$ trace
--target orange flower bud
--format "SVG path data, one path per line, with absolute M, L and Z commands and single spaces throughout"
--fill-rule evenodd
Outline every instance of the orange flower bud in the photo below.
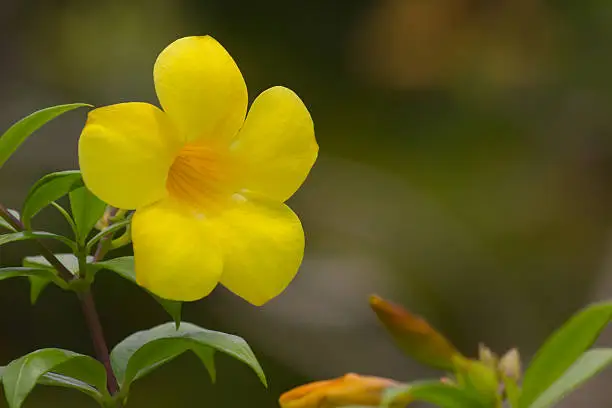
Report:
M 390 379 L 368 376 L 362 376 L 350 373 L 342 377 L 330 380 L 319 381 L 303 385 L 289 391 L 281 395 L 279 401 L 281 408 L 333 408 L 347 406 L 379 406 L 385 389 L 399 385 L 399 383 Z
M 399 348 L 412 358 L 421 363 L 436 368 L 452 371 L 454 367 L 454 359 L 461 356 L 454 346 L 443 336 L 428 324 L 424 319 L 412 314 L 400 306 L 387 301 L 373 294 L 370 298 L 370 304 L 379 319 L 395 341 Z

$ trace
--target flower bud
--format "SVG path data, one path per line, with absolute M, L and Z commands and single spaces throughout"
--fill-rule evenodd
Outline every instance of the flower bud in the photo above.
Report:
M 374 295 L 370 297 L 370 304 L 375 313 L 402 351 L 420 363 L 436 368 L 449 371 L 453 370 L 453 359 L 462 356 L 451 343 L 424 320 L 401 307 Z
M 519 352 L 515 347 L 506 353 L 501 359 L 498 366 L 501 373 L 508 378 L 518 381 L 521 376 L 521 364 Z
M 487 347 L 481 343 L 479 346 L 479 359 L 482 363 L 491 368 L 496 368 L 498 363 L 498 356 L 494 353 Z
M 380 405 L 384 391 L 388 388 L 398 386 L 398 382 L 388 379 L 369 376 L 362 376 L 350 373 L 342 377 L 331 380 L 319 381 L 303 385 L 293 389 L 281 395 L 279 401 L 281 408 L 334 408 L 348 406 L 370 406 L 375 407 Z

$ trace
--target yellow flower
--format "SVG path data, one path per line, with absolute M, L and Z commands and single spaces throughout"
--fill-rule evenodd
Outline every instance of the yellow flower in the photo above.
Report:
M 227 51 L 212 36 L 182 38 L 169 45 L 158 57 L 154 67 L 155 88 L 163 110 L 146 103 L 123 103 L 92 110 L 79 140 L 79 161 L 84 180 L 89 189 L 109 204 L 122 209 L 136 209 L 133 219 L 132 232 L 137 280 L 143 286 L 163 298 L 187 301 L 200 299 L 210 293 L 218 283 L 255 305 L 260 305 L 281 293 L 297 273 L 304 252 L 304 235 L 299 219 L 284 203 L 301 185 L 316 160 L 318 149 L 309 112 L 296 94 L 284 87 L 273 87 L 260 94 L 254 101 L 247 116 L 247 89 L 240 71 Z
M 281 395 L 279 401 L 281 408 L 333 408 L 345 406 L 380 406 L 384 392 L 387 388 L 398 386 L 398 382 L 388 379 L 369 376 L 362 376 L 350 373 L 342 377 L 331 380 L 319 381 L 304 385 L 291 390 Z M 404 401 L 405 405 L 410 401 Z

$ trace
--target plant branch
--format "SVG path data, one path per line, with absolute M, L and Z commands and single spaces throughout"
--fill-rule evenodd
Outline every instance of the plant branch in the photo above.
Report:
M 115 395 L 118 391 L 119 387 L 110 362 L 110 356 L 91 290 L 89 288 L 78 293 L 83 313 L 90 333 L 97 359 L 104 365 L 107 375 L 107 387 L 110 394 Z M 72 274 L 44 244 L 40 240 L 34 239 L 39 247 L 42 256 L 56 269 L 61 278 L 68 282 L 76 279 Z M 0 204 L 0 217 L 4 218 L 16 231 L 26 231 L 24 224 L 9 211 L 4 205 Z M 112 233 L 100 239 L 94 257 L 94 262 L 100 261 L 110 249 L 110 241 Z M 87 254 L 83 251 L 79 251 L 78 256 L 81 269 L 86 265 L 86 258 Z M 108 213 L 111 217 L 116 213 L 116 209 L 110 208 Z M 85 270 L 80 270 L 80 278 L 84 277 L 86 272 Z
M 67 282 L 69 282 L 74 279 L 73 274 L 65 267 L 45 244 L 41 241 L 37 239 L 34 239 L 39 248 L 41 254 L 57 271 L 60 277 Z M 0 204 L 0 216 L 6 220 L 14 229 L 20 232 L 27 230 L 24 225 L 19 219 L 12 215 L 8 209 L 4 205 Z
M 91 290 L 88 288 L 83 292 L 79 293 L 82 309 L 91 337 L 97 358 L 105 366 L 107 377 L 107 389 L 111 395 L 115 395 L 119 390 L 118 382 L 112 369 L 109 353 L 102 327 Z M 109 249 L 111 239 L 113 234 L 109 234 L 101 238 L 95 252 L 93 262 L 97 262 L 103 259 Z M 117 209 L 110 207 L 106 214 L 110 216 L 114 215 Z M 87 253 L 85 252 L 78 256 L 83 259 L 83 263 L 86 264 L 86 259 Z M 80 275 L 85 276 L 86 271 L 82 271 Z M 118 406 L 121 403 L 117 402 Z
M 118 384 L 111 365 L 110 356 L 99 317 L 90 288 L 85 291 L 78 294 L 81 301 L 81 306 L 90 334 L 96 355 L 97 359 L 104 365 L 107 376 L 107 387 L 110 394 L 115 395 L 118 391 Z

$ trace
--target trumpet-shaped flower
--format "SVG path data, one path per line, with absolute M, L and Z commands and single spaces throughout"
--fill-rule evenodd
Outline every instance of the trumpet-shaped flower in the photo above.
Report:
M 301 185 L 316 160 L 318 149 L 309 112 L 296 94 L 285 87 L 273 87 L 260 94 L 254 101 L 247 115 L 247 89 L 240 71 L 227 51 L 213 37 L 184 37 L 169 45 L 158 57 L 154 66 L 154 84 L 163 111 L 148 103 L 122 103 L 92 110 L 79 140 L 79 161 L 84 180 L 89 189 L 109 204 L 122 209 L 136 209 L 132 223 L 132 232 L 137 282 L 162 298 L 189 301 L 205 297 L 219 283 L 253 304 L 260 305 L 281 293 L 297 273 L 304 252 L 304 234 L 298 217 L 284 203 Z

